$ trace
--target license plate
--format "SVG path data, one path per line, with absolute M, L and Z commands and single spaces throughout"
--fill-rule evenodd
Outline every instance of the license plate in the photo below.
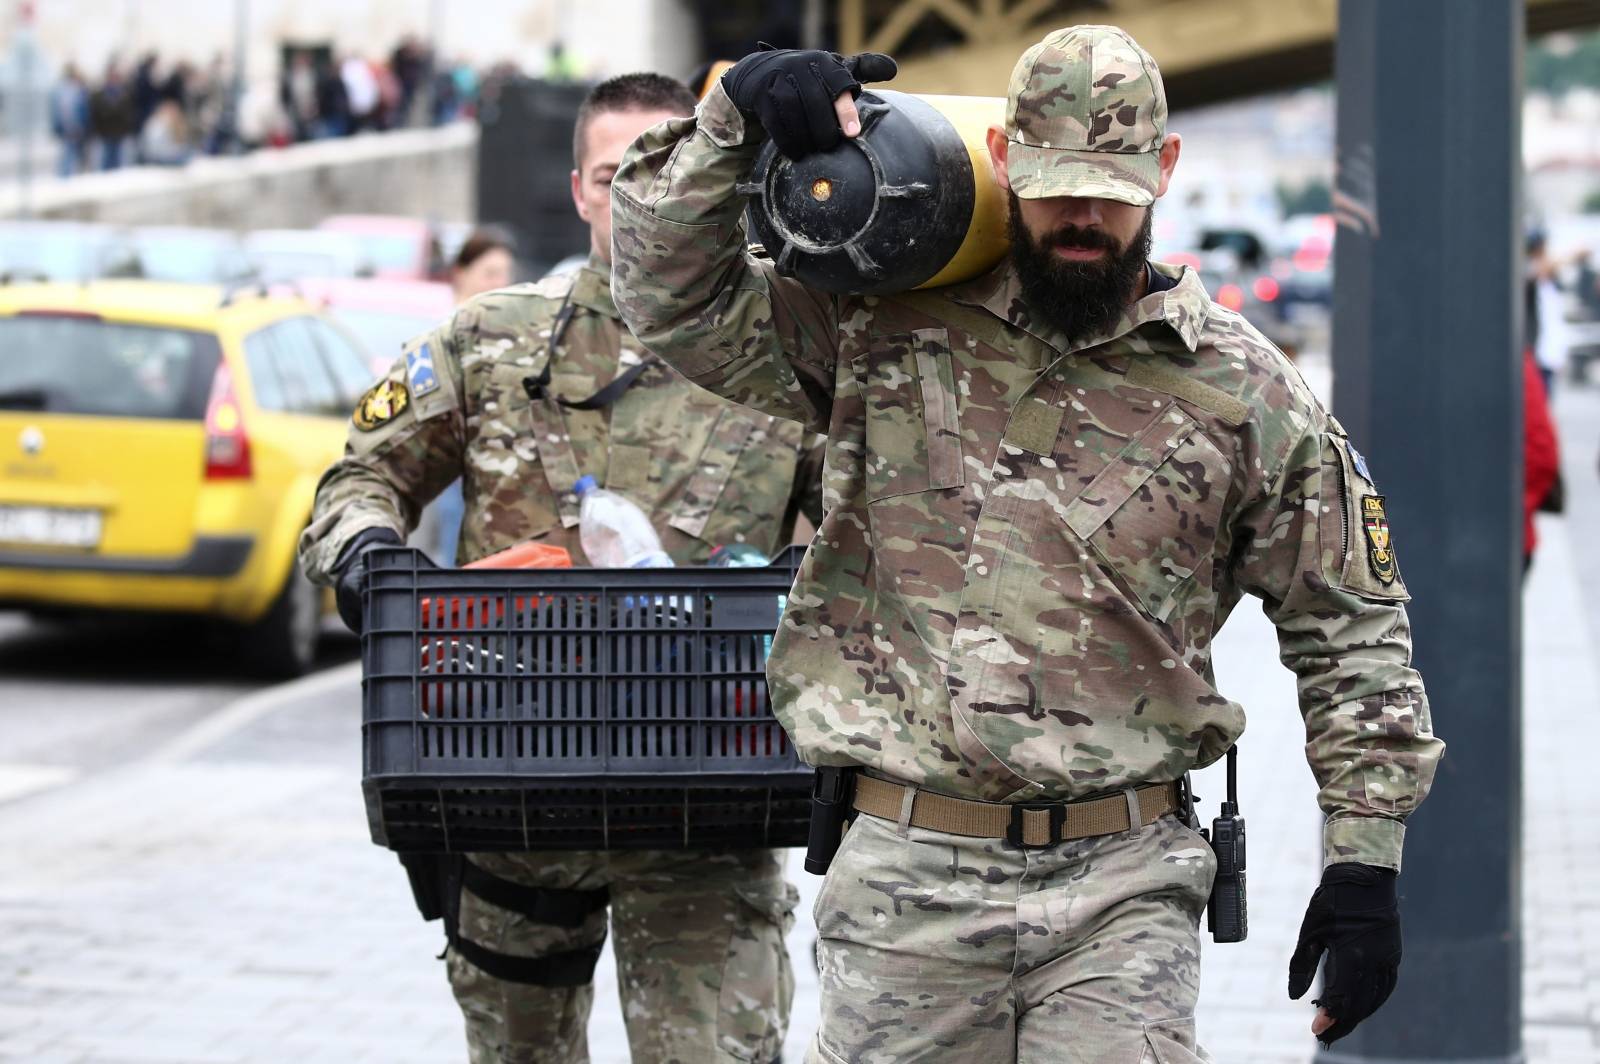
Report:
M 46 507 L 0 506 L 0 543 L 36 546 L 53 546 L 85 549 L 98 547 L 101 539 L 103 516 L 98 510 L 78 510 Z

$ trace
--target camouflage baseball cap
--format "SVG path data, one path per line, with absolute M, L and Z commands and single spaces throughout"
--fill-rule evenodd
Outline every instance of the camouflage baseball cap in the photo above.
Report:
M 1159 179 L 1159 152 L 1165 133 L 1167 106 L 1161 75 L 1155 61 L 1125 31 L 1112 26 L 1084 25 L 1055 30 L 1025 52 L 1013 70 L 1008 91 L 1005 131 L 1010 144 L 1007 169 L 1013 192 L 1025 199 L 1065 196 L 1105 198 L 1140 206 L 1152 204 Z

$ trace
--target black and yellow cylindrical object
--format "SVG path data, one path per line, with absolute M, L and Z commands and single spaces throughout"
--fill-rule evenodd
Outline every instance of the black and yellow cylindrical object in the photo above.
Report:
M 789 161 L 769 141 L 740 191 L 750 196 L 751 233 L 763 244 L 780 271 L 818 289 L 841 294 L 893 293 L 956 283 L 984 273 L 1007 252 L 1006 196 L 994 177 L 986 141 L 988 127 L 1004 122 L 1003 98 L 918 95 L 875 89 L 863 92 L 857 100 L 863 132 L 828 151 Z

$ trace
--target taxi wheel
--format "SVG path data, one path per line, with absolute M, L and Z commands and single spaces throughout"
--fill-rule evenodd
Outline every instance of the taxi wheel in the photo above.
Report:
M 308 672 L 315 660 L 321 624 L 321 595 L 295 562 L 282 590 L 265 616 L 244 632 L 243 650 L 247 661 L 256 673 L 273 677 L 295 677 Z

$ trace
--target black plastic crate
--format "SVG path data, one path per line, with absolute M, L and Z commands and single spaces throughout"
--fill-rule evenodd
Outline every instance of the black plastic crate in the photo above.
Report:
M 410 548 L 380 548 L 370 553 L 363 636 L 363 786 L 373 841 L 403 852 L 804 846 L 812 778 L 770 710 L 765 677 L 766 654 L 803 551 L 794 546 L 767 568 L 476 570 L 435 568 Z

